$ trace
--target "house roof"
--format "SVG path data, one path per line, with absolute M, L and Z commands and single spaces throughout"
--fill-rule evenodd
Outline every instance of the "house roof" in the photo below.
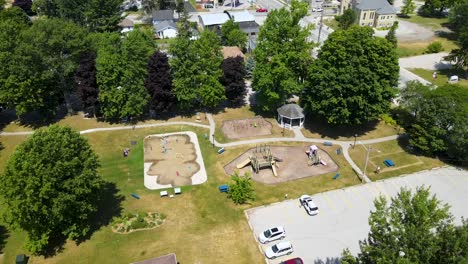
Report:
M 244 54 L 242 52 L 239 47 L 235 46 L 224 46 L 222 47 L 222 51 L 224 58 L 225 59 L 231 57 L 235 57 L 239 56 L 243 58 L 244 56 Z
M 250 21 L 246 22 L 243 22 L 239 23 L 239 26 L 242 31 L 246 33 L 251 33 L 253 32 L 258 33 L 259 31 L 259 25 L 254 21 Z
M 251 22 L 255 21 L 255 17 L 249 12 L 245 10 L 241 11 L 223 11 L 227 14 L 228 14 L 231 19 L 234 19 L 234 21 L 239 23 L 242 22 Z
M 224 23 L 230 19 L 230 17 L 225 13 L 216 13 L 212 14 L 205 14 L 199 15 L 199 17 L 203 25 L 203 26 L 207 26 L 220 25 Z
M 303 110 L 299 105 L 295 104 L 286 104 L 277 109 L 278 114 L 285 117 L 292 119 L 304 118 Z
M 170 20 L 174 20 L 174 10 L 153 10 L 152 13 L 152 17 L 154 21 L 161 21 Z
M 177 29 L 176 23 L 175 23 L 171 21 L 164 21 L 158 24 L 154 25 L 154 29 L 156 32 L 157 33 L 165 30 L 166 29 L 170 28 Z
M 122 20 L 118 25 L 120 27 L 132 27 L 134 26 L 134 22 L 131 20 L 126 18 Z
M 396 12 L 395 8 L 389 4 L 387 0 L 360 0 L 356 7 L 357 9 L 362 10 L 375 10 L 379 14 L 395 14 Z
M 139 262 L 135 262 L 131 264 L 177 264 L 176 255 L 173 253 L 167 255 L 151 259 L 146 260 Z

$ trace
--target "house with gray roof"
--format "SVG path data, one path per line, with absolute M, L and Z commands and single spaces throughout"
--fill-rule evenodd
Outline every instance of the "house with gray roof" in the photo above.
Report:
M 177 36 L 178 32 L 177 27 L 175 22 L 169 21 L 164 21 L 157 24 L 154 24 L 154 33 L 155 31 L 157 37 L 161 39 L 168 38 L 174 38 Z
M 155 25 L 165 21 L 171 22 L 175 22 L 174 11 L 175 10 L 153 10 L 152 13 L 152 19 L 153 25 Z
M 393 6 L 389 4 L 387 0 L 355 0 L 353 4 L 353 8 L 357 14 L 357 23 L 362 26 L 370 26 L 376 28 L 388 28 L 392 26 L 396 18 L 396 10 Z

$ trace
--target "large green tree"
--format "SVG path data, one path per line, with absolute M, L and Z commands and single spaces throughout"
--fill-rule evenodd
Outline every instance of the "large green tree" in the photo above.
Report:
M 66 20 L 70 20 L 77 24 L 88 28 L 92 31 L 100 32 L 115 31 L 118 29 L 117 24 L 122 20 L 120 7 L 123 1 L 121 0 L 35 0 L 33 3 L 33 10 L 37 12 L 40 15 L 60 18 Z
M 400 264 L 419 263 L 423 264 L 458 263 L 466 263 L 468 259 L 468 222 L 462 221 L 462 226 L 454 226 L 453 217 L 449 211 L 449 206 L 443 203 L 430 193 L 429 188 L 423 187 L 418 187 L 413 194 L 409 189 L 402 189 L 389 203 L 383 196 L 374 200 L 375 210 L 371 212 L 369 219 L 370 232 L 367 238 L 360 242 L 360 252 L 356 258 L 346 250 L 341 260 L 342 264 L 372 264 L 377 263 Z
M 400 11 L 402 16 L 408 17 L 413 13 L 416 8 L 416 4 L 415 4 L 414 0 L 403 0 L 403 4 L 404 4 Z
M 106 34 L 106 39 L 99 50 L 96 62 L 97 76 L 97 81 L 99 88 L 99 94 L 98 99 L 103 117 L 109 120 L 115 120 L 125 118 L 138 118 L 143 114 L 149 100 L 149 96 L 144 85 L 144 82 L 147 75 L 147 64 L 150 57 L 156 49 L 150 31 L 133 30 L 123 39 L 117 34 Z
M 335 18 L 338 23 L 339 28 L 344 30 L 349 28 L 350 27 L 354 24 L 355 24 L 357 17 L 356 11 L 355 11 L 351 8 L 347 9 L 346 9 L 342 15 L 338 16 Z
M 243 176 L 238 175 L 236 171 L 231 177 L 234 183 L 229 185 L 228 198 L 232 199 L 235 204 L 244 204 L 250 201 L 255 200 L 255 195 L 254 190 L 252 186 L 251 179 L 250 175 L 247 173 Z
M 395 48 L 397 48 L 398 44 L 398 40 L 396 36 L 396 31 L 398 27 L 399 24 L 398 21 L 395 21 L 389 31 L 385 37 L 390 43 L 392 43 Z
M 253 80 L 252 87 L 257 93 L 256 97 L 258 104 L 262 106 L 263 110 L 272 111 L 282 104 L 293 95 L 298 94 L 304 89 L 304 81 L 307 75 L 307 69 L 312 60 L 311 55 L 311 50 L 313 46 L 307 39 L 310 34 L 311 26 L 302 27 L 298 22 L 307 15 L 308 9 L 308 5 L 304 2 L 292 1 L 290 9 L 283 8 L 271 11 L 260 31 L 254 55 L 256 64 L 253 74 Z
M 221 65 L 223 58 L 221 53 L 220 40 L 218 36 L 213 32 L 209 30 L 203 31 L 198 39 L 194 41 L 190 40 L 190 35 L 187 30 L 183 28 L 183 23 L 179 29 L 182 30 L 171 45 L 170 50 L 172 57 L 170 62 L 173 73 L 173 91 L 178 101 L 180 108 L 184 110 L 193 110 L 194 107 L 215 107 L 225 98 L 223 85 L 219 82 L 222 75 Z
M 90 231 L 90 218 L 98 209 L 96 205 L 103 187 L 103 181 L 98 174 L 99 163 L 96 155 L 85 138 L 71 128 L 54 125 L 47 128 L 39 129 L 23 143 L 19 145 L 8 161 L 4 172 L 1 176 L 0 191 L 4 205 L 2 211 L 4 219 L 10 227 L 22 230 L 27 233 L 26 247 L 33 253 L 42 253 L 47 250 L 52 241 L 63 236 L 73 239 L 82 237 Z
M 34 50 L 39 53 L 40 58 L 45 67 L 48 72 L 43 74 L 52 74 L 53 81 L 56 85 L 48 88 L 62 94 L 70 112 L 71 106 L 70 92 L 74 91 L 75 86 L 74 76 L 81 54 L 88 49 L 88 43 L 86 39 L 86 31 L 72 22 L 68 22 L 61 19 L 53 18 L 41 18 L 33 23 L 32 27 L 22 33 L 22 42 L 18 48 L 20 50 L 25 49 L 21 52 Z M 34 86 L 34 79 L 31 79 L 31 85 Z M 29 95 L 27 94 L 22 94 L 26 99 Z M 26 67 L 30 65 L 23 65 Z M 52 104 L 50 107 L 54 107 Z
M 449 55 L 445 59 L 450 61 L 454 63 L 457 68 L 464 69 L 468 68 L 468 11 L 468 0 L 460 0 L 450 11 L 449 16 L 449 20 L 451 27 L 457 34 L 457 40 L 459 48 L 453 49 Z
M 12 76 L 13 70 L 20 70 L 17 68 L 18 62 L 15 58 L 16 55 L 15 50 L 21 41 L 20 36 L 22 31 L 26 30 L 30 26 L 31 22 L 25 13 L 20 8 L 14 7 L 0 11 L 0 65 L 2 65 L 0 68 L 0 104 L 9 108 L 14 108 L 20 100 L 11 87 L 18 82 L 13 77 L 19 77 L 20 72 L 17 73 L 18 76 Z M 35 65 L 31 65 L 32 68 Z
M 410 136 L 410 144 L 417 149 L 427 155 L 435 155 L 446 154 L 456 161 L 463 161 L 468 159 L 468 139 L 465 132 L 468 131 L 468 103 L 468 91 L 457 85 L 452 85 L 448 84 L 433 90 L 426 89 L 422 87 L 413 90 L 412 100 L 406 102 L 402 100 L 407 107 L 414 115 L 414 120 L 407 129 Z
M 233 21 L 235 20 L 231 19 L 222 24 L 221 29 L 221 44 L 224 46 L 237 46 L 241 48 L 241 49 L 245 49 L 247 42 L 247 36 L 240 28 L 239 24 Z
M 378 119 L 380 115 L 389 112 L 391 99 L 395 96 L 399 73 L 398 57 L 392 44 L 383 38 L 374 37 L 372 28 L 366 27 L 353 26 L 347 30 L 339 30 L 332 33 L 326 41 L 320 51 L 317 59 L 311 67 L 308 81 L 301 98 L 306 111 L 313 115 L 323 118 L 330 124 L 345 125 L 357 125 Z
M 419 13 L 424 16 L 443 16 L 444 9 L 445 10 L 451 8 L 460 0 L 425 0 L 424 5 L 419 9 Z

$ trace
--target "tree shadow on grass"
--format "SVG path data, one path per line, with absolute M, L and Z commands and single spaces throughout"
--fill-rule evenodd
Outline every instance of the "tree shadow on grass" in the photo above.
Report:
M 340 263 L 340 258 L 338 257 L 328 257 L 325 259 L 318 259 L 314 260 L 314 264 L 340 264 L 341 262 Z
M 4 253 L 3 250 L 6 244 L 8 237 L 9 239 L 10 234 L 8 230 L 5 226 L 1 225 L 0 226 L 0 254 Z
M 15 120 L 18 124 L 18 125 L 35 129 L 49 125 L 57 122 L 64 118 L 67 114 L 67 110 L 64 106 L 58 108 L 55 115 L 47 115 L 43 113 L 36 111 L 29 112 L 21 115 L 22 116 L 17 116 L 16 111 L 11 109 L 3 110 L 0 114 L 0 130 L 5 128 L 9 124 Z
M 304 129 L 306 129 L 313 133 L 317 133 L 323 138 L 329 137 L 327 138 L 337 139 L 341 137 L 345 137 L 352 138 L 356 136 L 360 137 L 364 135 L 373 130 L 375 130 L 380 121 L 378 120 L 372 121 L 365 124 L 353 126 L 349 125 L 334 126 L 334 125 L 327 124 L 324 120 L 316 118 L 308 118 L 306 115 L 306 119 L 304 125 Z
M 115 184 L 110 182 L 105 182 L 103 189 L 100 192 L 100 197 L 97 203 L 97 212 L 89 219 L 90 227 L 90 231 L 82 237 L 75 239 L 76 244 L 78 245 L 91 238 L 94 232 L 98 231 L 102 227 L 109 225 L 114 216 L 120 216 L 123 209 L 121 205 L 124 199 L 124 196 L 120 194 Z M 67 238 L 67 237 L 61 234 L 53 234 L 50 239 L 48 248 L 39 254 L 47 258 L 52 257 L 63 251 Z

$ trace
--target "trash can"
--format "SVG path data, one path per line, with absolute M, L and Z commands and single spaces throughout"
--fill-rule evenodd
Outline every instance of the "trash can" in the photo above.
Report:
M 27 259 L 25 254 L 19 254 L 21 255 L 17 255 L 16 258 L 16 264 L 26 264 Z

